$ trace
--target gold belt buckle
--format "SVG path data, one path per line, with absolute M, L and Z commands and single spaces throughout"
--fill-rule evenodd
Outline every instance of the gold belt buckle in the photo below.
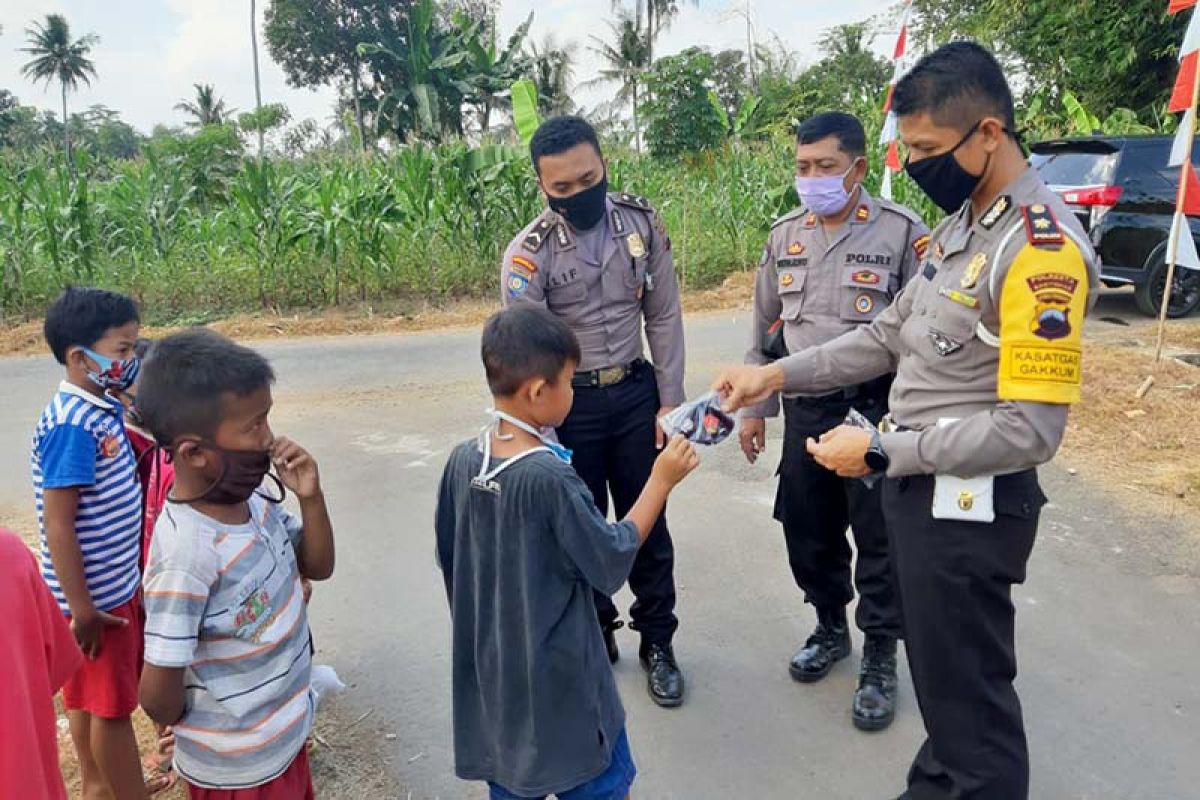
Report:
M 896 424 L 891 414 L 889 413 L 882 418 L 878 426 L 881 433 L 891 433 L 896 432 L 897 428 Z
M 597 371 L 598 385 L 602 387 L 613 385 L 622 381 L 626 375 L 626 367 L 618 365 L 601 369 Z

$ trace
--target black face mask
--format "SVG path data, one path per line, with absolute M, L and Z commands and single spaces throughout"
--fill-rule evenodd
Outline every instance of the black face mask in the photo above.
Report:
M 608 187 L 606 174 L 597 184 L 565 198 L 559 198 L 547 195 L 548 204 L 551 209 L 562 216 L 577 230 L 588 230 L 594 227 L 603 219 L 606 209 L 606 199 Z
M 168 497 L 172 502 L 185 503 L 203 501 L 221 505 L 234 505 L 246 501 L 255 493 L 272 503 L 281 503 L 286 493 L 280 480 L 269 472 L 271 461 L 270 450 L 229 450 L 208 442 L 201 442 L 199 446 L 221 455 L 222 469 L 217 479 L 200 495 L 190 498 Z M 276 485 L 280 495 L 276 498 L 257 491 L 265 478 L 270 478 Z
M 957 211 L 975 191 L 990 165 L 990 153 L 983 172 L 973 176 L 960 165 L 954 155 L 979 129 L 982 121 L 975 124 L 959 142 L 947 152 L 917 161 L 906 161 L 905 171 L 930 199 L 948 214 Z

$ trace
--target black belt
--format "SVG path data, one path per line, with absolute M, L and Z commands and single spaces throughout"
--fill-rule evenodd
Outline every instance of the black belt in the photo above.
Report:
M 575 372 L 572 381 L 572 387 L 589 387 L 594 388 L 607 387 L 619 384 L 632 376 L 635 370 L 646 363 L 644 359 L 638 358 L 628 364 L 611 366 L 594 370 Z

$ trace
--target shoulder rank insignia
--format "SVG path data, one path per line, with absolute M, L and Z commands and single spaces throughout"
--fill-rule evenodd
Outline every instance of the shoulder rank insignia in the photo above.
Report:
M 804 223 L 806 228 L 814 228 L 817 223 L 817 215 L 810 212 L 807 216 Z
M 646 198 L 626 193 L 612 194 L 611 199 L 615 202 L 620 204 L 637 208 L 648 211 L 653 209 L 650 203 Z
M 930 235 L 925 234 L 914 241 L 912 245 L 919 261 L 924 260 L 927 252 L 930 239 Z
M 1066 241 L 1058 223 L 1051 210 L 1043 204 L 1032 204 L 1021 209 L 1025 224 L 1028 241 L 1035 246 L 1060 246 Z
M 636 259 L 645 256 L 647 251 L 643 240 L 639 233 L 635 232 L 629 235 L 626 240 L 628 251 L 631 257 Z
M 556 236 L 560 247 L 565 248 L 572 243 L 564 223 L 559 223 L 555 229 Z
M 870 217 L 870 210 L 866 204 L 859 206 L 856 212 L 855 217 L 857 221 L 862 222 L 868 221 Z
M 549 219 L 544 219 L 537 223 L 525 239 L 522 246 L 528 251 L 534 253 L 538 252 L 544 244 L 548 237 L 550 230 L 553 226 L 553 222 Z
M 982 216 L 979 221 L 980 225 L 985 229 L 989 230 L 993 228 L 1007 212 L 1011 209 L 1012 205 L 1011 197 L 1007 195 L 1001 195 Z

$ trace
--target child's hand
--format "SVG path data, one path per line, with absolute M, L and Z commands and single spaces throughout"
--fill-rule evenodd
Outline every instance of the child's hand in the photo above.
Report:
M 668 486 L 673 487 L 679 483 L 700 464 L 700 457 L 691 443 L 681 434 L 676 434 L 670 441 L 656 460 L 652 470 L 652 478 L 657 478 L 665 482 Z
M 93 660 L 99 656 L 101 648 L 101 639 L 104 628 L 112 626 L 128 626 L 128 620 L 96 609 L 94 613 L 83 618 L 76 616 L 71 619 L 71 628 L 75 638 L 85 656 L 89 659 Z
M 321 494 L 321 489 L 317 465 L 313 457 L 297 444 L 285 436 L 276 439 L 272 449 L 272 458 L 278 476 L 284 485 L 301 499 L 307 499 Z

